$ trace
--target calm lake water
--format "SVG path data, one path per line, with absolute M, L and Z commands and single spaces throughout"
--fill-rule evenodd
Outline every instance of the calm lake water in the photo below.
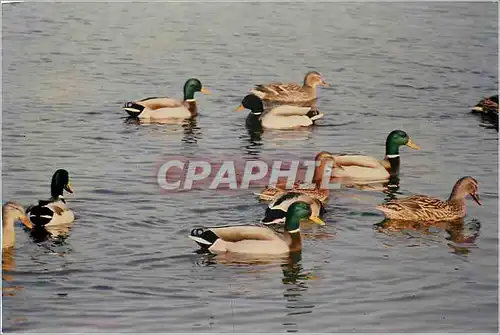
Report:
M 69 170 L 75 194 L 66 197 L 77 218 L 66 240 L 37 241 L 16 225 L 17 241 L 13 258 L 3 265 L 3 331 L 84 332 L 354 332 L 498 332 L 498 133 L 468 113 L 478 100 L 498 90 L 497 3 L 417 3 L 116 3 L 3 4 L 2 198 L 27 205 L 48 196 L 51 176 L 58 167 Z M 384 218 L 374 207 L 388 198 L 385 193 L 342 189 L 331 194 L 325 226 L 305 237 L 301 259 L 245 265 L 196 253 L 197 245 L 187 237 L 193 226 L 256 223 L 263 217 L 265 204 L 257 202 L 251 190 L 229 192 L 202 190 L 173 194 L 162 192 L 156 181 L 157 167 L 171 156 L 211 156 L 271 159 L 276 156 L 309 159 L 319 150 L 360 152 L 382 158 L 386 135 L 393 129 L 404 129 L 422 149 L 402 148 L 401 186 L 396 196 L 420 193 L 447 198 L 456 179 L 470 174 L 479 181 L 483 207 L 468 199 L 468 214 L 462 226 L 430 229 L 377 230 L 373 226 Z M 259 138 L 251 137 L 244 126 L 246 114 L 232 112 L 252 85 L 276 80 L 301 82 L 306 71 L 319 70 L 331 87 L 319 90 L 319 108 L 326 114 L 316 127 L 302 131 L 266 132 Z M 198 77 L 213 95 L 197 95 L 200 115 L 190 126 L 140 125 L 124 120 L 123 102 L 161 94 L 182 98 L 182 86 L 188 77 Z

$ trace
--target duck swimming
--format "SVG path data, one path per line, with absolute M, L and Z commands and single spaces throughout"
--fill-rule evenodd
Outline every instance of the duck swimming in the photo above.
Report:
M 312 179 L 312 184 L 307 187 L 301 187 L 304 182 L 300 181 L 295 182 L 291 188 L 287 188 L 286 182 L 284 181 L 276 183 L 276 187 L 269 187 L 257 194 L 260 200 L 271 201 L 275 199 L 278 195 L 289 191 L 306 195 L 324 202 L 328 199 L 329 192 L 328 188 L 322 188 L 323 176 L 328 176 L 331 174 L 333 162 L 333 157 L 329 152 L 321 151 L 315 157 L 315 167 Z
M 51 197 L 47 200 L 39 200 L 38 204 L 29 206 L 26 210 L 26 214 L 35 227 L 43 227 L 56 226 L 68 224 L 74 222 L 74 214 L 67 206 L 63 196 L 63 189 L 70 193 L 73 193 L 70 183 L 68 170 L 60 169 L 53 174 L 51 185 Z
M 466 215 L 466 204 L 465 199 L 467 195 L 471 196 L 477 204 L 481 205 L 477 192 L 478 188 L 478 182 L 469 175 L 458 180 L 455 184 L 449 197 L 446 201 L 424 195 L 415 195 L 399 199 L 391 200 L 384 204 L 376 206 L 377 209 L 383 212 L 386 218 L 390 219 L 416 221 L 444 221 L 460 219 Z
M 498 94 L 492 96 L 488 98 L 484 98 L 477 103 L 472 109 L 472 112 L 486 113 L 491 112 L 497 112 L 498 114 Z
M 323 114 L 319 113 L 315 108 L 309 107 L 303 107 L 287 105 L 281 105 L 264 112 L 264 106 L 262 101 L 257 95 L 249 94 L 243 99 L 241 104 L 234 110 L 235 112 L 240 111 L 246 108 L 251 111 L 246 120 L 246 125 L 250 127 L 254 127 L 260 123 L 263 128 L 272 129 L 293 129 L 303 127 L 307 127 L 313 125 L 315 121 L 323 117 Z
M 206 94 L 211 94 L 207 89 L 203 88 L 201 82 L 195 78 L 191 78 L 186 81 L 184 87 L 184 97 L 183 101 L 170 98 L 151 97 L 138 101 L 127 102 L 123 107 L 130 116 L 142 119 L 159 120 L 172 118 L 175 119 L 188 119 L 197 115 L 197 104 L 194 95 L 197 91 Z
M 328 87 L 328 85 L 322 78 L 321 74 L 316 71 L 310 71 L 305 75 L 303 85 L 301 86 L 295 83 L 274 83 L 259 85 L 257 85 L 249 91 L 267 103 L 275 103 L 302 106 L 312 106 L 316 100 L 316 87 L 319 85 L 324 87 Z
M 284 233 L 279 233 L 268 227 L 249 225 L 230 226 L 193 229 L 189 237 L 195 241 L 203 250 L 207 250 L 212 253 L 217 254 L 229 252 L 238 254 L 269 255 L 279 255 L 301 250 L 302 248 L 302 243 L 300 231 L 300 221 L 307 218 L 316 223 L 324 225 L 324 223 L 321 219 L 312 216 L 311 206 L 304 202 L 294 202 L 288 209 L 285 221 Z
M 387 137 L 385 147 L 385 156 L 382 161 L 370 156 L 349 154 L 342 154 L 332 155 L 334 159 L 334 163 L 332 173 L 332 178 L 347 178 L 353 180 L 384 180 L 388 179 L 392 176 L 399 174 L 400 162 L 399 147 L 404 145 L 416 150 L 420 150 L 420 147 L 411 140 L 407 133 L 401 130 L 393 130 Z
M 2 206 L 2 249 L 6 249 L 14 247 L 15 243 L 15 235 L 14 224 L 15 220 L 20 220 L 30 231 L 33 227 L 31 223 L 26 216 L 24 208 L 19 204 L 15 202 L 9 201 Z
M 494 95 L 488 98 L 485 98 L 480 101 L 472 108 L 471 113 L 477 114 L 481 116 L 483 122 L 485 121 L 493 125 L 494 128 L 498 131 L 499 118 L 498 107 L 498 95 Z
M 288 209 L 293 203 L 301 201 L 307 203 L 311 208 L 313 218 L 314 217 L 321 217 L 325 214 L 325 209 L 322 202 L 305 194 L 294 192 L 287 192 L 277 196 L 269 205 L 266 209 L 264 217 L 261 222 L 267 225 L 271 224 L 284 223 Z

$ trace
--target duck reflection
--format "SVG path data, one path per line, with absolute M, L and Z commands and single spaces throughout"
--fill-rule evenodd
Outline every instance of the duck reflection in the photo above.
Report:
M 35 227 L 31 230 L 29 232 L 31 238 L 37 245 L 46 241 L 50 241 L 57 245 L 61 245 L 65 244 L 69 234 L 70 230 L 70 225 L 62 225 L 55 227 Z
M 365 191 L 379 191 L 384 193 L 387 195 L 386 200 L 395 199 L 396 195 L 400 188 L 400 181 L 399 176 L 395 175 L 391 175 L 389 179 L 381 180 L 366 180 L 362 181 L 345 178 L 331 178 L 329 182 L 341 184 L 341 188 L 350 188 Z
M 164 125 L 179 126 L 171 129 L 174 131 L 182 131 L 183 133 L 182 141 L 189 144 L 196 143 L 201 137 L 201 128 L 198 126 L 196 118 L 184 119 L 163 119 L 157 120 L 141 119 L 134 117 L 124 117 L 124 123 L 130 125 Z
M 13 281 L 13 277 L 7 272 L 12 272 L 15 268 L 14 248 L 10 248 L 8 249 L 3 249 L 2 252 L 2 296 L 14 296 L 18 292 L 24 289 L 24 287 L 20 285 L 16 286 L 11 286 L 7 283 Z
M 263 130 L 259 123 L 257 126 L 249 126 L 248 123 L 246 129 L 248 133 L 240 135 L 240 139 L 244 142 L 241 147 L 244 150 L 245 154 L 253 158 L 259 158 L 261 151 L 263 145 L 261 137 Z
M 290 320 L 282 324 L 285 328 L 287 332 L 299 332 L 296 315 L 308 314 L 312 313 L 315 306 L 314 304 L 306 302 L 307 296 L 304 295 L 308 288 L 307 281 L 309 280 L 318 279 L 312 273 L 304 271 L 301 260 L 302 260 L 302 253 L 299 251 L 290 254 L 286 262 L 281 265 L 283 275 L 282 282 L 285 286 L 285 289 L 283 295 L 286 301 L 286 307 L 288 311 L 286 312 L 285 317 L 290 317 Z
M 192 119 L 185 120 L 182 124 L 183 131 L 183 135 L 182 142 L 186 143 L 191 144 L 197 143 L 200 138 L 201 140 L 201 128 L 198 126 L 196 118 L 190 118 Z
M 414 238 L 413 232 L 421 233 L 422 239 L 425 236 L 436 236 L 441 232 L 446 232 L 448 236 L 445 239 L 449 241 L 447 244 L 452 250 L 452 252 L 464 255 L 469 253 L 471 249 L 475 247 L 475 241 L 479 235 L 480 223 L 477 219 L 466 221 L 462 219 L 451 221 L 434 222 L 414 221 L 406 221 L 389 219 L 386 219 L 374 225 L 374 229 L 381 233 L 390 236 L 395 236 L 405 234 Z

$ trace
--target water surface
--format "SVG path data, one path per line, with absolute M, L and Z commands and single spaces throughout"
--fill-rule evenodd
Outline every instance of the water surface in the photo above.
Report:
M 498 134 L 467 112 L 480 98 L 498 91 L 497 5 L 493 3 L 420 3 L 120 3 L 12 4 L 3 6 L 2 198 L 27 205 L 48 195 L 50 179 L 57 167 L 69 169 L 75 194 L 66 197 L 77 218 L 66 240 L 36 242 L 18 226 L 14 256 L 4 264 L 3 331 L 136 332 L 176 331 L 181 332 L 370 332 L 496 332 L 498 311 L 497 255 L 498 233 Z M 423 150 L 402 149 L 401 187 L 397 196 L 420 193 L 446 198 L 457 178 L 470 174 L 479 181 L 483 207 L 468 201 L 468 214 L 462 225 L 430 229 L 377 230 L 373 226 L 384 218 L 373 207 L 386 199 L 385 193 L 342 190 L 331 194 L 325 228 L 306 237 L 302 254 L 290 260 L 260 264 L 243 264 L 196 254 L 196 245 L 186 237 L 193 226 L 256 222 L 262 218 L 265 205 L 257 202 L 251 191 L 218 192 L 203 190 L 165 195 L 155 181 L 157 169 L 167 156 L 214 156 L 271 159 L 279 155 L 309 160 L 317 151 L 356 151 L 382 158 L 386 135 L 393 129 L 404 129 Z M 260 137 L 250 136 L 243 125 L 246 114 L 231 112 L 252 85 L 276 80 L 301 82 L 306 71 L 319 70 L 331 87 L 319 90 L 319 107 L 326 115 L 314 129 L 294 132 L 266 132 Z M 197 96 L 200 116 L 189 126 L 141 125 L 124 121 L 123 102 L 160 94 L 182 98 L 182 86 L 188 77 L 198 77 L 213 95 Z

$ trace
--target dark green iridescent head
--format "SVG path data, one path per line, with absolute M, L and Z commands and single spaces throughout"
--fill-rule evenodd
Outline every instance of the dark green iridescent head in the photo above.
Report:
M 203 88 L 200 80 L 199 80 L 195 78 L 191 78 L 186 81 L 186 82 L 184 86 L 184 100 L 192 100 L 194 99 L 194 95 L 196 92 L 200 92 L 205 94 L 209 94 L 209 91 Z
M 312 213 L 311 208 L 307 203 L 299 201 L 301 202 L 296 202 L 289 206 L 286 216 L 285 225 L 285 230 L 290 232 L 292 232 L 300 228 L 300 222 L 301 220 L 310 218 Z
M 399 130 L 393 130 L 388 136 L 386 142 L 386 155 L 399 155 L 399 146 L 405 145 L 416 150 L 420 150 L 420 147 L 414 143 L 412 141 L 405 131 Z
M 63 195 L 63 190 L 65 190 L 70 193 L 73 193 L 73 191 L 70 184 L 69 174 L 67 170 L 62 169 L 58 169 L 54 174 L 52 178 L 51 185 L 51 195 L 53 198 L 57 198 L 62 195 Z

